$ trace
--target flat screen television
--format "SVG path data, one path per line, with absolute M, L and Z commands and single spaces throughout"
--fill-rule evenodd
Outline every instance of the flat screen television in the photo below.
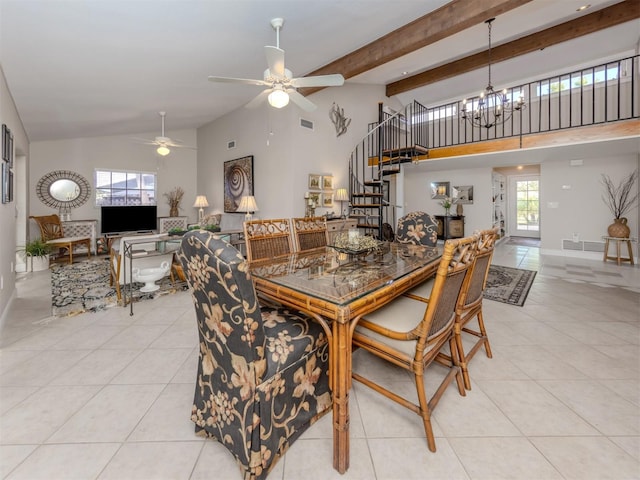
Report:
M 109 234 L 127 232 L 148 231 L 157 229 L 157 205 L 144 205 L 142 206 L 101 206 L 101 230 L 102 234 Z

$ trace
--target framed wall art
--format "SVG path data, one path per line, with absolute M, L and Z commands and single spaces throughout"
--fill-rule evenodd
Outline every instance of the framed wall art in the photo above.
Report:
M 431 199 L 442 199 L 450 196 L 450 182 L 431 182 Z
M 331 175 L 325 175 L 323 176 L 322 177 L 322 189 L 325 190 L 333 190 L 333 176 Z
M 309 195 L 309 200 L 313 200 L 314 203 L 316 208 L 322 206 L 322 194 L 319 192 L 310 192 Z
M 8 150 L 8 157 L 9 167 L 12 169 L 14 165 L 13 140 L 13 134 L 9 133 Z
M 454 203 L 465 204 L 473 204 L 473 186 L 453 186 L 452 192 L 452 196 L 454 199 Z
M 2 132 L 0 140 L 2 144 L 2 160 L 9 161 L 9 145 L 10 131 L 6 125 L 7 124 L 2 124 Z
M 224 212 L 231 213 L 236 212 L 243 196 L 254 195 L 253 155 L 227 161 L 224 162 Z
M 322 175 L 316 174 L 309 174 L 308 187 L 311 190 L 321 190 L 322 180 Z
M 2 197 L 2 204 L 9 203 L 9 175 L 10 171 L 7 162 L 3 161 L 1 162 L 2 176 Z
M 320 206 L 324 208 L 332 208 L 333 206 L 333 193 L 327 192 L 326 192 L 322 194 L 322 203 Z

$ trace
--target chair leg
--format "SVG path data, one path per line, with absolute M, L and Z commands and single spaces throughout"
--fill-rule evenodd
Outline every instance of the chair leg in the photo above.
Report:
M 461 333 L 462 327 L 460 322 L 456 321 L 454 328 L 454 336 L 456 347 L 457 352 L 459 356 L 459 362 L 460 368 L 462 372 L 464 388 L 468 390 L 471 390 L 470 378 L 468 373 L 467 364 L 462 342 Z M 452 358 L 453 360 L 454 353 L 452 352 Z
M 458 350 L 455 339 L 455 335 L 452 335 L 449 340 L 449 345 L 451 357 L 452 364 L 451 368 L 456 369 L 455 377 L 459 392 L 460 396 L 466 396 L 466 392 L 463 377 L 462 370 L 460 366 L 460 362 L 458 352 Z
M 415 381 L 420 409 L 420 416 L 422 417 L 426 435 L 429 450 L 432 452 L 436 452 L 435 437 L 434 437 L 430 419 L 431 413 L 426 396 L 423 374 L 423 372 L 417 373 L 416 371 L 415 376 Z
M 480 331 L 484 340 L 484 345 L 487 357 L 492 359 L 492 353 L 488 337 L 484 323 L 482 310 L 481 308 L 477 315 Z

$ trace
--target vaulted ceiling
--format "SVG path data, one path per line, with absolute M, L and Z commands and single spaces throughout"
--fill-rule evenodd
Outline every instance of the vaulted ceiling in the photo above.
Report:
M 321 0 L 315 1 L 203 0 L 0 0 L 0 62 L 30 141 L 149 132 L 159 129 L 158 111 L 167 111 L 167 130 L 197 128 L 247 103 L 260 91 L 249 85 L 214 84 L 206 80 L 208 75 L 260 78 L 266 65 L 262 46 L 277 43 L 269 20 L 280 16 L 286 20 L 280 36 L 280 46 L 286 51 L 286 65 L 296 76 L 325 73 L 343 73 L 349 83 L 385 84 L 388 95 L 395 95 L 402 104 L 415 99 L 426 105 L 468 96 L 486 87 L 487 18 L 496 17 L 492 34 L 494 66 L 492 72 L 495 87 L 591 64 L 595 61 L 636 52 L 640 29 L 640 3 L 636 0 L 590 0 L 591 8 L 577 11 L 587 0 L 393 0 Z

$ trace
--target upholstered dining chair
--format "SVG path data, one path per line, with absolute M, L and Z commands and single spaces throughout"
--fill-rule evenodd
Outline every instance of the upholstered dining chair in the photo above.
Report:
M 268 219 L 264 220 L 244 221 L 244 232 L 247 254 L 247 259 L 250 261 L 292 253 L 293 249 L 290 223 L 288 219 Z
M 91 257 L 91 237 L 78 236 L 70 237 L 65 237 L 63 226 L 57 214 L 43 216 L 29 216 L 36 222 L 39 227 L 42 241 L 49 245 L 53 248 L 57 248 L 60 254 L 65 250 L 68 254 L 69 258 L 69 264 L 73 263 L 73 251 L 76 246 L 85 246 L 87 250 L 87 256 Z
M 220 237 L 202 230 L 190 232 L 184 235 L 178 256 L 190 286 L 195 308 L 199 337 L 199 357 L 196 386 L 191 416 L 197 435 L 212 437 L 224 445 L 235 457 L 245 479 L 263 479 L 296 439 L 321 416 L 332 409 L 328 372 L 328 343 L 326 334 L 318 323 L 300 313 L 285 309 L 261 306 L 258 301 L 248 269 L 248 263 L 236 249 Z
M 409 243 L 428 246 L 435 246 L 437 243 L 437 222 L 433 216 L 424 212 L 419 211 L 415 211 L 407 214 L 399 219 L 396 234 L 396 241 L 400 243 Z
M 454 327 L 456 316 L 456 305 L 464 284 L 469 281 L 476 250 L 478 237 L 472 236 L 461 239 L 446 241 L 443 254 L 434 280 L 430 298 L 426 300 L 401 296 L 362 318 L 356 326 L 353 336 L 353 346 L 358 347 L 412 373 L 417 391 L 418 405 L 354 371 L 353 378 L 416 413 L 422 418 L 429 450 L 436 452 L 436 446 L 431 424 L 431 414 L 448 386 L 455 378 L 460 395 L 466 395 L 459 363 L 454 335 Z M 425 389 L 424 372 L 434 361 L 447 367 L 448 371 L 433 395 L 428 399 Z
M 463 290 L 456 308 L 456 318 L 454 331 L 465 388 L 470 391 L 471 387 L 468 365 L 470 361 L 480 348 L 484 346 L 487 357 L 492 359 L 492 354 L 486 329 L 483 318 L 482 303 L 489 270 L 491 263 L 499 227 L 483 230 L 475 233 L 479 236 L 477 251 L 469 281 L 463 286 Z M 409 291 L 406 295 L 414 298 L 418 297 L 424 299 L 430 297 L 433 281 L 428 281 Z M 463 341 L 463 332 L 465 338 L 476 338 L 473 346 L 465 353 Z M 468 324 L 477 317 L 478 325 L 477 329 L 473 329 Z
M 294 238 L 295 238 L 295 247 L 297 251 L 302 251 L 324 246 L 328 245 L 328 231 L 325 217 L 308 217 L 304 218 L 292 218 L 291 220 Z

